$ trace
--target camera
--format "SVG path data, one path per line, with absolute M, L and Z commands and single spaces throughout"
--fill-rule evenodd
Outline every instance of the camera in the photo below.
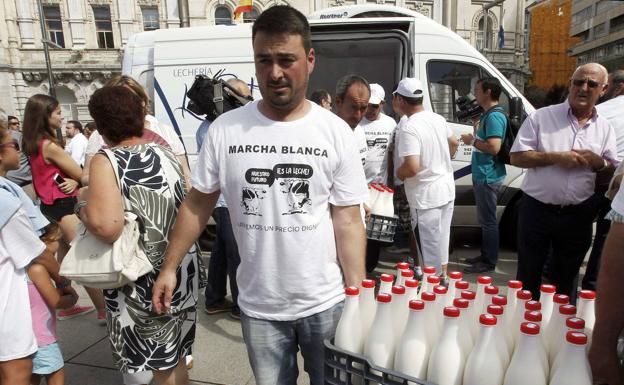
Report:
M 246 96 L 241 94 L 233 87 L 221 79 L 222 71 L 220 71 L 212 78 L 202 75 L 197 75 L 193 84 L 186 94 L 189 100 L 186 108 L 193 113 L 200 115 L 205 115 L 208 120 L 213 121 L 221 114 L 230 110 L 240 107 L 253 100 L 252 96 Z
M 459 109 L 457 113 L 457 118 L 460 120 L 466 120 L 471 118 L 476 117 L 482 114 L 484 110 L 478 103 L 475 97 L 471 94 L 467 94 L 467 95 L 460 97 L 456 100 L 456 104 Z

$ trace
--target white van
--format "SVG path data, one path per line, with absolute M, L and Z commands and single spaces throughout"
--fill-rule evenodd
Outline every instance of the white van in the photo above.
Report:
M 309 16 L 316 62 L 307 91 L 323 88 L 333 93 L 337 79 L 346 74 L 354 73 L 383 86 L 387 95 L 386 106 L 389 114 L 391 91 L 402 77 L 417 77 L 427 84 L 424 97 L 424 107 L 445 116 L 457 136 L 472 131 L 470 123 L 458 121 L 455 100 L 471 92 L 478 78 L 489 76 L 500 78 L 504 90 L 500 102 L 507 110 L 512 98 L 519 98 L 523 116 L 535 110 L 521 94 L 485 57 L 458 35 L 434 21 L 416 12 L 394 6 L 378 5 L 354 5 L 321 10 Z M 221 71 L 244 80 L 252 87 L 254 98 L 260 98 L 254 71 L 250 23 L 241 25 L 196 27 L 180 29 L 166 29 L 140 33 L 129 38 L 124 55 L 122 72 L 134 77 L 147 87 L 154 101 L 155 116 L 160 120 L 170 123 L 181 136 L 193 165 L 197 153 L 195 134 L 201 121 L 183 109 L 187 102 L 186 92 L 198 74 L 210 75 Z M 456 196 L 453 226 L 478 226 L 470 173 L 471 147 L 460 144 L 453 166 L 456 174 Z M 509 234 L 515 237 L 516 210 L 523 170 L 508 166 L 504 192 L 501 196 L 497 212 L 505 227 L 500 235 Z

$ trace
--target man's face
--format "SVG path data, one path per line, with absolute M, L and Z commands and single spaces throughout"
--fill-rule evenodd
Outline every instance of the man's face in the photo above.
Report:
M 376 105 L 374 104 L 368 104 L 367 110 L 365 116 L 368 121 L 374 121 L 378 119 L 383 108 L 383 106 L 384 102 L 380 102 L 382 103 Z
M 77 131 L 74 126 L 73 123 L 67 123 L 66 126 L 66 134 L 68 138 L 72 138 L 76 135 L 76 131 Z
M 291 111 L 302 103 L 305 98 L 309 75 L 313 71 L 315 58 L 313 48 L 307 54 L 303 45 L 303 38 L 299 35 L 271 35 L 261 31 L 256 34 L 253 44 L 256 74 L 263 101 L 268 108 L 280 111 Z
M 478 82 L 478 83 L 475 84 L 474 91 L 474 95 L 476 100 L 478 104 L 482 107 L 487 103 L 490 97 L 490 91 L 483 91 L 482 84 Z
M 370 92 L 364 84 L 359 83 L 355 83 L 350 86 L 345 95 L 344 98 L 336 97 L 336 114 L 346 122 L 353 129 L 358 125 L 366 113 L 368 106 L 368 101 L 370 97 Z
M 15 119 L 9 119 L 8 123 L 9 129 L 16 131 L 20 131 L 20 123 L 19 119 L 13 118 Z
M 620 82 L 621 83 L 614 84 L 613 79 L 613 75 L 609 75 L 608 80 L 608 87 L 604 96 L 604 99 L 607 100 L 611 99 L 621 94 L 622 94 L 622 90 L 624 89 L 624 83 Z
M 326 99 L 321 100 L 321 107 L 325 108 L 326 109 L 331 111 L 332 105 L 331 96 L 330 96 Z
M 568 99 L 572 109 L 582 109 L 580 110 L 592 109 L 595 105 L 600 97 L 605 93 L 607 79 L 603 72 L 598 69 L 598 67 L 589 65 L 581 67 L 575 72 L 570 82 L 569 95 Z

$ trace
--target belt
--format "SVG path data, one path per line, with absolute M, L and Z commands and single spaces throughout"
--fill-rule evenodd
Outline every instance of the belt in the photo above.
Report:
M 584 209 L 587 205 L 591 203 L 592 197 L 589 198 L 584 201 L 577 204 L 554 204 L 544 203 L 534 198 L 527 194 L 525 194 L 526 197 L 542 208 L 551 212 L 562 213 L 566 213 L 575 212 Z

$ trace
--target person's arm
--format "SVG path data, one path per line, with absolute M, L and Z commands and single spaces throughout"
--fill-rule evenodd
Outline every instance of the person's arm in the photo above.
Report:
M 67 175 L 69 179 L 66 178 L 64 183 L 59 185 L 60 190 L 67 194 L 73 192 L 78 185 L 82 175 L 82 170 L 79 165 L 75 162 L 69 154 L 64 151 L 61 147 L 50 141 L 47 141 L 43 148 L 43 154 L 45 160 L 55 165 Z
M 46 243 L 46 248 L 34 261 L 34 262 L 44 266 L 48 272 L 53 281 L 59 285 L 67 284 L 69 281 L 61 277 L 59 273 L 60 269 L 60 263 L 56 260 L 55 255 L 58 249 L 58 241 L 53 241 L 55 242 Z
M 624 248 L 624 223 L 613 222 L 603 249 L 600 271 L 597 284 L 597 293 L 595 307 L 596 319 L 591 348 L 589 352 L 589 359 L 595 383 L 600 384 L 621 384 L 623 379 L 617 354 L 617 344 L 620 333 L 624 328 L 624 307 L 622 301 L 624 297 L 624 285 L 621 284 L 621 280 L 624 275 L 624 259 L 621 252 Z
M 332 219 L 336 241 L 338 259 L 344 275 L 346 286 L 360 286 L 363 279 L 365 279 L 365 258 L 366 238 L 365 231 L 359 209 L 359 205 L 345 206 L 336 206 L 332 205 L 331 208 Z
M 172 294 L 177 282 L 176 271 L 183 258 L 204 229 L 211 215 L 220 194 L 220 190 L 207 194 L 192 188 L 180 207 L 173 228 L 170 232 L 169 243 L 164 256 L 164 262 L 152 290 L 153 294 L 152 298 L 153 310 L 158 314 L 166 313 L 170 308 Z
M 90 174 L 98 176 L 90 179 L 89 187 L 81 189 L 80 194 L 79 201 L 85 201 L 86 205 L 80 211 L 80 217 L 87 229 L 94 235 L 104 242 L 111 243 L 117 240 L 123 231 L 124 223 L 124 212 L 122 199 L 115 174 L 109 159 L 104 154 L 98 154 L 91 159 L 90 169 Z
M 397 172 L 397 176 L 401 181 L 414 176 L 420 171 L 419 155 L 410 155 L 404 157 L 403 164 L 398 168 Z
M 511 164 L 517 167 L 524 168 L 544 167 L 545 166 L 558 165 L 565 168 L 569 168 L 588 167 L 589 165 L 586 159 L 578 153 L 574 151 L 552 152 L 528 151 L 523 151 L 519 152 L 512 152 L 510 155 Z
M 83 168 L 80 180 L 82 186 L 88 186 L 89 182 L 89 170 L 91 161 L 93 157 L 93 155 L 87 155 L 89 154 L 85 155 L 85 161 L 84 168 Z
M 449 151 L 451 159 L 453 159 L 454 158 L 459 145 L 459 141 L 453 136 L 449 136 L 447 139 L 449 148 Z
M 57 309 L 64 309 L 71 308 L 77 302 L 78 296 L 74 294 L 65 294 L 61 295 L 57 289 L 52 283 L 50 275 L 44 266 L 37 263 L 32 263 L 28 269 L 28 275 L 30 279 L 36 287 L 50 309 L 54 310 Z
M 191 187 L 191 173 L 190 169 L 186 155 L 176 155 L 176 159 L 178 160 L 182 168 L 183 178 L 188 191 Z

